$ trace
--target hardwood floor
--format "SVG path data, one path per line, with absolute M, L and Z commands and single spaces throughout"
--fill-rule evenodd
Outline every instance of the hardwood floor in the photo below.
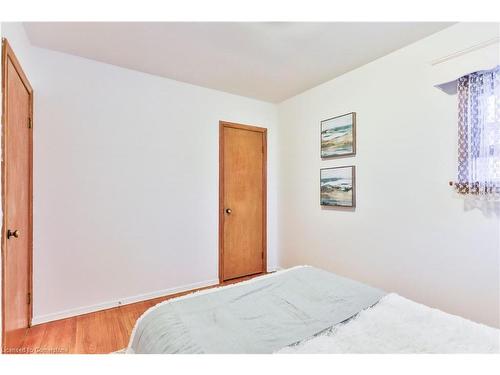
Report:
M 118 307 L 34 326 L 28 329 L 23 340 L 21 347 L 11 351 L 12 353 L 33 354 L 94 354 L 109 353 L 123 349 L 127 346 L 131 332 L 137 319 L 149 308 L 163 301 L 193 292 L 194 290 Z M 246 280 L 262 274 L 259 274 L 232 280 L 214 286 L 226 285 Z M 211 287 L 200 289 L 207 289 Z

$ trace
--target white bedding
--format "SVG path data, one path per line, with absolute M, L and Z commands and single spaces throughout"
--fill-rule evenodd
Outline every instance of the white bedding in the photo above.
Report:
M 296 345 L 280 349 L 278 353 L 294 354 L 299 353 L 471 353 L 500 353 L 500 330 L 476 323 L 406 299 L 396 294 L 389 294 L 381 299 L 376 305 L 361 312 L 355 317 L 348 321 L 337 325 L 332 329 Z

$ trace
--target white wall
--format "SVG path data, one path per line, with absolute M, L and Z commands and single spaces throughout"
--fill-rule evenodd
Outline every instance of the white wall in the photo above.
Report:
M 339 274 L 354 278 L 449 312 L 494 326 L 499 326 L 500 231 L 497 206 L 496 212 L 468 209 L 462 199 L 454 197 L 447 183 L 454 178 L 456 167 L 457 132 L 456 97 L 447 95 L 433 87 L 437 68 L 430 65 L 431 61 L 498 35 L 498 24 L 459 24 L 434 35 L 279 104 L 280 138 L 280 211 L 279 220 L 280 264 L 285 267 L 306 263 L 326 268 Z M 357 173 L 357 207 L 354 212 L 319 208 L 319 169 L 325 167 L 355 164 Z M 352 111 L 357 112 L 357 157 L 322 161 L 319 154 L 319 124 L 321 120 Z
M 174 81 L 51 51 L 27 46 L 22 26 L 18 24 L 3 24 L 4 35 L 11 40 L 16 53 L 27 48 L 29 57 L 21 59 L 35 90 L 34 179 L 34 323 L 115 305 L 119 301 L 128 302 L 218 282 L 218 143 L 219 119 L 268 127 L 268 257 L 269 269 L 276 268 L 277 230 L 276 218 L 277 114 L 274 105 Z

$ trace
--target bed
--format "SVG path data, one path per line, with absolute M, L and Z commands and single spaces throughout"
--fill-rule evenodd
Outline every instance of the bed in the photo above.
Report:
M 286 354 L 309 353 L 500 353 L 500 330 L 470 321 L 414 302 L 397 295 L 309 266 L 299 266 L 231 285 L 200 291 L 163 302 L 146 311 L 136 322 L 126 352 L 141 354 L 166 353 L 275 353 Z

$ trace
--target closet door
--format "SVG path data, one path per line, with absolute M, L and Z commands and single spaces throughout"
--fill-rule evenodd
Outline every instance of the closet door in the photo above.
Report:
M 3 130 L 3 159 L 2 168 L 4 217 L 3 218 L 2 249 L 3 320 L 2 324 L 3 332 L 3 352 L 15 354 L 31 321 L 31 284 L 32 242 L 32 89 L 23 72 L 12 50 L 6 40 L 2 40 Z
M 220 172 L 219 233 L 220 251 L 219 272 L 221 281 L 263 272 L 266 270 L 266 156 L 266 143 L 267 129 L 251 126 L 220 122 Z

